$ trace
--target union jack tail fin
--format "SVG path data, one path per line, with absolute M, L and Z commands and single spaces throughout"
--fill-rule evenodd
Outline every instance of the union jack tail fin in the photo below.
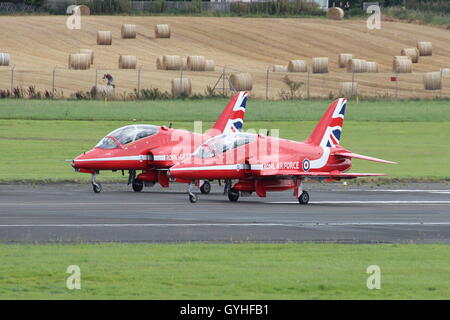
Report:
M 322 118 L 311 134 L 305 142 L 309 144 L 316 145 L 324 147 L 334 147 L 337 145 L 339 145 L 341 136 L 344 118 L 347 100 L 344 98 L 339 98 L 332 103 L 324 114 Z
M 215 135 L 225 133 L 229 133 L 238 132 L 242 130 L 246 107 L 246 104 L 248 96 L 248 92 L 242 90 L 233 96 L 220 116 L 209 133 Z

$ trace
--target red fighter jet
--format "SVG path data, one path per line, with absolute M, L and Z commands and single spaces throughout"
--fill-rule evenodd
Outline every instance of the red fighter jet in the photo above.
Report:
M 169 172 L 171 177 L 194 181 L 201 179 L 228 179 L 239 180 L 228 191 L 228 199 L 233 202 L 237 201 L 240 195 L 249 195 L 254 192 L 261 197 L 266 197 L 266 191 L 281 191 L 294 189 L 294 194 L 300 204 L 307 204 L 309 200 L 309 193 L 303 189 L 302 184 L 303 178 L 310 178 L 328 181 L 371 176 L 380 176 L 384 174 L 372 173 L 348 173 L 352 165 L 352 158 L 392 164 L 393 162 L 357 154 L 347 150 L 340 145 L 340 141 L 347 99 L 341 98 L 331 104 L 312 133 L 304 142 L 300 142 L 260 135 L 245 133 L 224 134 L 211 138 L 199 147 L 190 158 L 172 167 Z M 188 190 L 190 202 L 197 202 L 197 197 L 190 188 Z
M 110 133 L 105 137 L 91 150 L 80 155 L 71 162 L 75 171 L 92 174 L 92 184 L 94 192 L 99 193 L 102 189 L 101 184 L 95 180 L 101 170 L 122 171 L 129 170 L 128 184 L 132 184 L 133 191 L 140 192 L 145 184 L 151 186 L 158 182 L 164 187 L 169 187 L 170 181 L 191 182 L 181 179 L 170 179 L 166 172 L 170 167 L 191 156 L 192 152 L 208 139 L 221 134 L 230 134 L 242 130 L 248 93 L 240 92 L 233 96 L 213 127 L 204 134 L 153 125 L 129 125 L 118 129 Z M 211 188 L 209 181 L 198 180 L 197 183 L 202 193 L 209 193 Z M 136 176 L 136 171 L 143 171 Z

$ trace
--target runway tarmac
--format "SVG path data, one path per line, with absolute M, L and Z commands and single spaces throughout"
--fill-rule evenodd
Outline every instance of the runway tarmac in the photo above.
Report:
M 75 184 L 21 185 L 0 185 L 0 242 L 6 243 L 77 242 L 231 242 L 249 241 L 256 242 L 283 242 L 292 241 L 352 243 L 419 243 L 450 242 L 450 184 L 430 184 L 386 185 L 382 187 L 309 183 L 304 186 L 310 193 L 311 201 L 309 205 L 299 205 L 291 192 L 269 193 L 267 198 L 241 197 L 237 203 L 230 203 L 219 186 L 214 185 L 212 195 L 199 195 L 199 203 L 190 204 L 183 184 L 163 191 L 159 188 L 147 188 L 141 193 L 134 193 L 131 188 L 121 184 L 104 184 L 102 193 L 94 195 L 90 185 Z

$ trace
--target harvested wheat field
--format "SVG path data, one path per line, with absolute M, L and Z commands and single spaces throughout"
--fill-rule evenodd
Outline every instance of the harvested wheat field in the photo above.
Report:
M 351 81 L 353 75 L 338 66 L 339 53 L 352 53 L 354 58 L 379 62 L 379 73 L 359 73 L 355 75 L 360 95 L 395 95 L 396 83 L 391 81 L 393 57 L 399 55 L 403 48 L 415 47 L 418 41 L 431 41 L 433 46 L 432 56 L 421 56 L 418 63 L 413 64 L 413 74 L 399 74 L 398 97 L 434 97 L 440 91 L 424 91 L 423 73 L 450 67 L 450 31 L 434 27 L 396 22 L 382 22 L 382 30 L 367 30 L 365 20 L 288 19 L 248 18 L 98 16 L 82 17 L 81 30 L 67 30 L 65 16 L 28 16 L 0 17 L 0 28 L 2 32 L 0 51 L 9 53 L 11 57 L 10 66 L 0 66 L 0 88 L 9 89 L 11 85 L 11 68 L 15 66 L 13 85 L 25 87 L 33 85 L 39 90 L 51 90 L 55 66 L 55 88 L 67 96 L 76 91 L 88 91 L 96 82 L 96 72 L 98 84 L 103 84 L 101 79 L 103 72 L 108 71 L 114 76 L 118 92 L 132 92 L 138 85 L 138 71 L 141 67 L 140 88 L 156 87 L 170 92 L 172 79 L 180 77 L 180 71 L 157 70 L 156 59 L 163 55 L 202 56 L 215 61 L 215 71 L 185 71 L 182 76 L 191 79 L 193 92 L 204 92 L 207 86 L 214 86 L 226 64 L 228 74 L 235 72 L 249 72 L 253 79 L 253 95 L 262 98 L 266 96 L 266 70 L 274 65 L 287 65 L 290 60 L 305 60 L 310 66 L 313 57 L 329 57 L 329 73 L 310 75 L 310 97 L 328 97 L 331 93 L 337 95 L 341 89 L 341 83 Z M 281 89 L 288 89 L 280 80 L 287 74 L 293 79 L 306 82 L 301 94 L 307 95 L 308 72 L 284 73 L 269 73 L 269 98 L 277 99 Z M 78 53 L 82 49 L 93 49 L 95 58 L 92 66 L 87 70 L 68 70 L 68 56 L 72 53 Z M 137 68 L 129 70 L 118 69 L 119 55 L 132 55 L 137 57 Z M 135 39 L 121 39 L 122 24 L 136 24 L 137 35 Z M 170 24 L 171 38 L 155 38 L 154 28 L 156 24 Z M 112 45 L 97 45 L 97 34 L 99 30 L 112 31 Z M 442 94 L 450 96 L 450 79 L 444 79 Z M 223 81 L 218 81 L 218 87 L 222 87 Z

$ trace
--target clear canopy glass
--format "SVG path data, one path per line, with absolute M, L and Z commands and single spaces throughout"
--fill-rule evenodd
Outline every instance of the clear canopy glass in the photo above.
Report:
M 201 158 L 211 158 L 216 156 L 229 150 L 234 149 L 247 144 L 251 142 L 255 141 L 255 135 L 246 133 L 235 133 L 231 134 L 226 134 L 211 138 L 204 143 L 195 151 L 194 156 Z
M 110 149 L 117 148 L 118 146 L 114 139 L 120 143 L 121 145 L 125 145 L 130 143 L 153 135 L 158 132 L 158 127 L 151 125 L 130 125 L 117 129 L 110 133 L 97 144 L 96 147 L 106 149 Z

